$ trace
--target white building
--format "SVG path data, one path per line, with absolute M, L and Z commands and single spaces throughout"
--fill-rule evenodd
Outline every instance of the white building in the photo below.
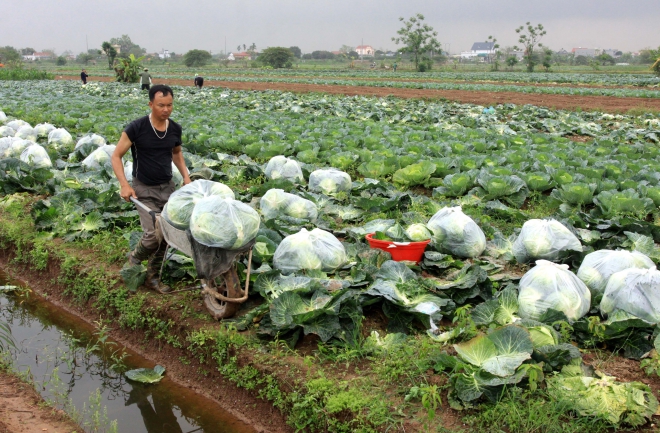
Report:
M 358 46 L 357 46 L 355 51 L 361 56 L 373 56 L 375 52 L 375 51 L 372 46 L 366 45 L 360 45 Z
M 482 58 L 487 58 L 496 52 L 493 42 L 475 42 L 472 47 L 470 51 L 465 51 L 461 52 L 460 57 L 463 59 L 473 59 L 481 57 Z
M 168 50 L 162 49 L 162 50 L 158 55 L 160 59 L 169 59 L 171 56 Z
M 28 61 L 42 60 L 51 59 L 51 55 L 50 53 L 38 52 L 34 52 L 33 54 L 29 55 L 23 55 L 23 60 Z

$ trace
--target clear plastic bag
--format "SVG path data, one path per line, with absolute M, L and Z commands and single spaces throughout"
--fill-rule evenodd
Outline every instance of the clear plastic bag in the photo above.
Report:
M 12 141 L 8 148 L 5 152 L 5 157 L 12 158 L 20 158 L 20 156 L 26 148 L 30 146 L 36 144 L 33 142 L 28 140 L 20 139 L 16 139 Z
M 124 166 L 124 174 L 128 182 L 132 182 L 133 176 L 132 177 L 133 166 L 133 162 L 131 161 L 127 161 Z
M 42 124 L 37 124 L 34 128 L 37 133 L 38 137 L 45 138 L 47 138 L 49 133 L 53 130 L 57 128 L 51 124 L 47 123 L 40 123 Z
M 14 131 L 18 131 L 22 126 L 31 126 L 29 123 L 20 119 L 16 119 L 7 123 L 6 126 L 11 127 Z
M 18 141 L 22 141 L 22 140 L 12 136 L 10 137 L 4 137 L 0 138 L 0 159 L 9 157 L 10 151 L 11 146 L 13 142 Z
M 211 196 L 198 201 L 193 210 L 190 221 L 190 230 L 195 240 L 205 246 L 232 250 L 241 248 L 255 238 L 259 229 L 260 221 L 260 216 L 253 208 L 239 201 L 218 196 Z
M 73 138 L 69 132 L 62 128 L 58 128 L 51 131 L 48 135 L 48 143 L 58 148 L 64 146 L 69 145 L 73 143 Z
M 339 240 L 332 234 L 323 230 L 316 228 L 311 231 L 304 229 L 297 233 L 286 237 L 278 246 L 273 257 L 273 263 L 276 269 L 286 273 L 304 270 L 320 270 L 326 272 L 332 272 L 346 263 L 347 259 L 345 249 Z
M 309 190 L 312 191 L 320 192 L 326 195 L 333 195 L 341 191 L 350 192 L 352 188 L 352 182 L 350 176 L 345 172 L 332 168 L 328 169 L 322 169 L 316 170 L 310 174 L 309 181 Z
M 111 164 L 111 157 L 116 147 L 115 145 L 105 145 L 100 147 L 93 152 L 82 161 L 82 165 L 91 170 L 97 170 L 102 168 L 106 165 Z
M 561 258 L 562 253 L 570 250 L 577 251 L 582 251 L 582 246 L 579 240 L 571 231 L 558 221 L 551 219 L 542 220 L 540 219 L 533 219 L 528 221 L 524 224 L 518 237 L 513 244 L 513 253 L 519 263 L 525 263 L 540 259 L 554 261 Z
M 25 148 L 19 158 L 24 162 L 35 168 L 48 168 L 52 167 L 52 163 L 50 158 L 46 150 L 41 146 L 37 144 L 33 144 Z
M 0 109 L 0 124 L 2 124 L 6 123 L 7 119 L 7 118 L 6 114 L 2 111 Z
M 16 132 L 14 129 L 8 126 L 0 126 L 0 137 L 14 137 Z
M 260 206 L 261 212 L 266 220 L 274 219 L 284 215 L 285 216 L 312 221 L 316 221 L 318 214 L 317 206 L 311 201 L 293 194 L 288 193 L 280 189 L 269 189 L 260 200 Z
M 647 269 L 655 267 L 654 262 L 647 256 L 637 251 L 632 252 L 623 250 L 616 251 L 610 250 L 600 250 L 588 254 L 584 259 L 578 270 L 577 275 L 587 286 L 591 291 L 593 301 L 596 302 L 600 301 L 606 289 L 609 278 L 616 273 L 630 268 Z
M 649 269 L 630 268 L 616 273 L 609 278 L 600 306 L 600 310 L 603 315 L 611 316 L 617 313 L 626 313 L 651 324 L 660 324 L 660 272 L 654 267 Z
M 468 216 L 463 213 L 461 207 L 447 207 L 440 210 L 430 219 L 426 226 L 431 232 L 432 236 L 431 238 L 435 245 L 455 256 L 459 257 L 470 258 L 476 257 L 482 254 L 486 247 L 486 240 L 485 235 L 479 226 Z
M 568 270 L 568 265 L 561 265 L 545 260 L 537 260 L 535 266 L 520 279 L 518 302 L 520 317 L 526 319 L 539 320 L 544 313 L 551 309 L 563 312 L 571 322 L 575 321 L 587 314 L 591 305 L 591 293 L 582 280 Z
M 79 149 L 82 146 L 89 143 L 94 145 L 98 147 L 106 145 L 106 141 L 104 137 L 96 134 L 88 134 L 79 139 L 74 149 L 75 150 Z
M 36 141 L 38 137 L 37 131 L 33 128 L 31 126 L 27 125 L 28 126 L 23 126 L 19 128 L 16 132 L 15 136 L 22 139 L 28 140 L 33 142 L 37 142 Z
M 295 183 L 300 183 L 304 181 L 301 167 L 298 162 L 282 155 L 278 155 L 271 158 L 267 164 L 265 170 L 266 177 L 273 180 L 278 179 L 285 179 Z
M 192 182 L 184 186 L 171 194 L 168 201 L 163 210 L 162 214 L 165 219 L 174 226 L 182 230 L 189 228 L 191 215 L 196 204 L 204 198 L 214 196 L 225 198 L 235 199 L 235 195 L 231 189 L 222 183 L 200 179 Z

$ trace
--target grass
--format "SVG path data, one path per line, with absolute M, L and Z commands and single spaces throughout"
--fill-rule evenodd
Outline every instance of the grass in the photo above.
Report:
M 54 75 L 52 72 L 34 69 L 14 68 L 0 68 L 0 80 L 10 80 L 14 81 L 31 80 L 44 80 L 53 79 Z

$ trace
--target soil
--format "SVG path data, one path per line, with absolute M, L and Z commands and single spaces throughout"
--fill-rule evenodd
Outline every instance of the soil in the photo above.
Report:
M 43 399 L 33 387 L 14 376 L 4 372 L 0 372 L 0 433 L 34 433 L 38 432 L 61 433 L 70 433 L 81 430 L 63 411 L 51 408 L 45 405 Z
M 258 91 L 273 90 L 287 91 L 298 93 L 315 93 L 338 94 L 353 96 L 364 96 L 385 97 L 392 96 L 402 98 L 437 100 L 446 100 L 485 106 L 510 103 L 521 105 L 527 104 L 556 109 L 579 110 L 591 110 L 604 112 L 621 113 L 638 110 L 660 110 L 660 98 L 646 98 L 595 96 L 528 94 L 513 92 L 490 92 L 459 90 L 403 89 L 380 87 L 357 86 L 321 85 L 296 83 L 238 82 L 214 80 L 204 84 L 210 87 L 222 87 L 234 90 L 254 90 Z M 162 84 L 186 86 L 191 86 L 192 80 L 168 79 L 161 79 L 155 78 L 153 84 Z M 94 77 L 95 81 L 114 82 L 114 77 Z M 56 76 L 57 80 L 80 80 L 75 76 Z

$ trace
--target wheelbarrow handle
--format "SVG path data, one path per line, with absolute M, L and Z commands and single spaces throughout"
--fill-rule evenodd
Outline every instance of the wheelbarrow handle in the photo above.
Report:
M 147 206 L 136 198 L 132 196 L 131 195 L 130 199 L 134 204 L 145 211 L 151 216 L 155 227 L 156 220 L 156 216 L 157 212 L 154 211 Z

